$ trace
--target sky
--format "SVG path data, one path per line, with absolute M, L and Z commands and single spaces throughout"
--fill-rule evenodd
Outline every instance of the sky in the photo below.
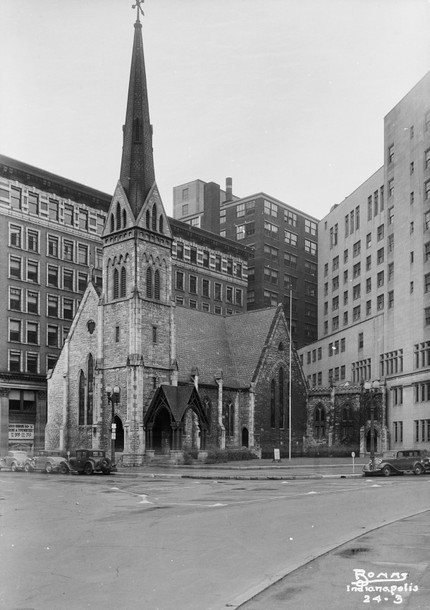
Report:
M 384 117 L 430 69 L 430 0 L 148 0 L 144 1 L 143 34 L 157 183 L 168 215 L 172 215 L 172 187 L 197 179 L 216 182 L 224 187 L 226 177 L 233 177 L 233 193 L 242 198 L 262 191 L 317 218 L 323 218 L 334 204 L 339 203 L 383 165 L 383 123 Z M 0 96 L 0 153 L 108 193 L 113 193 L 119 176 L 122 143 L 135 16 L 130 0 L 0 0 L 1 43 Z

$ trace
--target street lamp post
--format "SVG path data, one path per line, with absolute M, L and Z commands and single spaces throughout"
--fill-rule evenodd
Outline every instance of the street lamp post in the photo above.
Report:
M 375 399 L 376 395 L 379 394 L 380 388 L 380 384 L 378 380 L 374 380 L 373 382 L 366 381 L 364 384 L 364 391 L 370 398 L 370 460 L 373 465 L 374 461 L 375 455 L 374 434 L 374 421 Z
M 115 385 L 113 389 L 111 386 L 106 386 L 106 391 L 108 400 L 111 404 L 111 471 L 116 471 L 115 456 L 116 427 L 116 424 L 114 423 L 115 413 L 115 404 L 119 403 L 120 388 Z

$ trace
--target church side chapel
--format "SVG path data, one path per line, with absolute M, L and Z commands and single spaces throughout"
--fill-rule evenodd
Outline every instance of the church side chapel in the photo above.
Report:
M 273 457 L 273 447 L 281 447 L 283 455 L 289 452 L 290 422 L 293 453 L 301 452 L 306 423 L 306 387 L 299 361 L 290 343 L 288 324 L 281 306 L 226 317 L 176 306 L 172 299 L 172 234 L 155 179 L 153 154 L 139 2 L 137 2 L 137 19 L 134 25 L 134 36 L 120 175 L 112 200 L 103 235 L 103 292 L 89 283 L 56 365 L 48 379 L 48 419 L 46 429 L 46 448 L 73 451 L 79 448 L 110 449 L 112 434 L 117 459 L 121 453 L 123 465 L 140 465 L 160 454 L 176 462 L 182 462 L 184 451 L 192 451 L 202 459 L 210 448 L 248 448 L 257 454 Z

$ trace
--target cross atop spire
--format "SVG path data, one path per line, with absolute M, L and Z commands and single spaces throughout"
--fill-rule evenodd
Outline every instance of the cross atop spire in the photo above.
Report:
M 132 5 L 133 10 L 135 7 L 137 10 L 137 22 L 140 22 L 140 12 L 144 17 L 144 13 L 142 8 L 141 5 L 144 1 L 145 0 L 136 0 L 136 3 Z

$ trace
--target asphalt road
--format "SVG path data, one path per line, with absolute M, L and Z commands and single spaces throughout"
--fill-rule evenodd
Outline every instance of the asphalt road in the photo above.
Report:
M 1 471 L 0 476 L 0 607 L 4 610 L 81 610 L 85 608 L 96 610 L 217 610 L 236 607 L 282 577 L 322 554 L 382 525 L 427 509 L 430 495 L 429 477 L 404 477 L 384 479 L 340 479 L 277 481 L 194 480 L 164 477 L 77 476 L 13 473 Z M 324 593 L 326 599 L 330 599 L 331 585 L 327 581 Z

